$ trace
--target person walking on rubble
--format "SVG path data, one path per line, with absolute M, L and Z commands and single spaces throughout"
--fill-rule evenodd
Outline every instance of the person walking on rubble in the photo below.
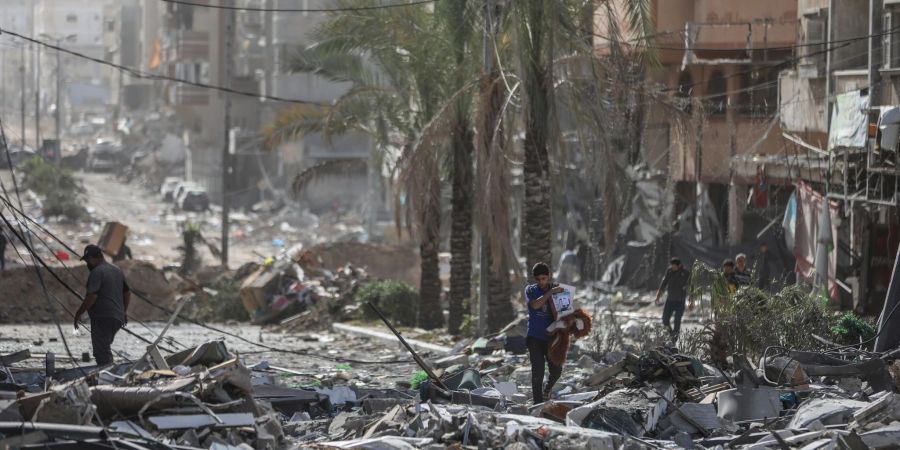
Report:
M 674 256 L 670 261 L 670 266 L 667 270 L 656 293 L 654 304 L 659 306 L 662 291 L 666 288 L 667 296 L 666 301 L 663 309 L 662 322 L 666 328 L 668 328 L 673 341 L 677 341 L 678 336 L 680 332 L 681 323 L 687 302 L 688 294 L 688 288 L 690 280 L 690 272 L 684 268 L 680 259 Z M 687 308 L 693 309 L 693 301 L 691 301 Z M 674 314 L 674 326 L 669 324 Z
M 549 349 L 550 336 L 548 336 L 546 330 L 554 321 L 551 301 L 553 294 L 564 292 L 562 288 L 551 283 L 550 268 L 546 263 L 536 263 L 532 269 L 532 273 L 535 283 L 527 286 L 525 292 L 528 314 L 529 314 L 526 343 L 528 349 L 532 375 L 532 388 L 534 404 L 542 403 L 546 397 L 549 397 L 552 387 L 560 377 L 562 372 L 562 366 L 557 366 L 550 360 Z M 546 387 L 542 387 L 545 371 L 545 362 L 549 369 L 549 376 Z
M 98 366 L 104 366 L 113 362 L 111 347 L 115 335 L 127 322 L 126 314 L 130 300 L 130 289 L 121 270 L 113 264 L 106 262 L 101 249 L 95 245 L 87 245 L 84 250 L 81 260 L 85 261 L 90 272 L 88 278 L 85 298 L 75 314 L 74 319 L 74 326 L 77 331 L 82 313 L 87 312 L 90 318 L 91 328 L 91 337 L 93 353 Z

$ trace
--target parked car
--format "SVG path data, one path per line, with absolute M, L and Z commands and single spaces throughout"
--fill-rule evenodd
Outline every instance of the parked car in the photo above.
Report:
M 172 194 L 171 201 L 177 205 L 179 199 L 186 190 L 193 189 L 198 189 L 201 187 L 190 181 L 182 181 L 176 185 L 174 189 Z
M 209 209 L 209 198 L 207 192 L 201 189 L 189 189 L 184 191 L 178 202 L 178 206 L 181 210 L 186 211 L 202 212 Z
M 167 177 L 163 182 L 160 188 L 160 193 L 164 201 L 173 201 L 173 197 L 176 187 L 184 181 L 180 177 Z
M 119 166 L 122 155 L 122 150 L 121 146 L 111 141 L 105 140 L 100 140 L 97 144 L 90 148 L 88 158 L 88 169 L 92 171 L 109 171 Z
M 38 155 L 32 148 L 27 146 L 23 147 L 19 145 L 9 145 L 9 158 L 14 166 L 17 166 L 21 163 Z M 0 167 L 4 168 L 8 168 L 8 162 L 5 155 L 0 155 Z

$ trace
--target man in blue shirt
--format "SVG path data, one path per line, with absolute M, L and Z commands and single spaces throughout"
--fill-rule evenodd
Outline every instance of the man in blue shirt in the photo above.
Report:
M 532 374 L 532 387 L 534 404 L 542 403 L 545 397 L 549 396 L 550 390 L 561 375 L 562 367 L 552 363 L 549 358 L 549 337 L 545 331 L 554 321 L 553 314 L 550 303 L 553 294 L 563 292 L 563 288 L 551 285 L 550 278 L 550 267 L 544 263 L 536 263 L 532 270 L 532 274 L 536 282 L 526 287 L 525 294 L 529 316 L 527 337 L 526 342 L 529 352 Z M 545 367 L 545 361 L 549 369 L 549 377 L 546 387 L 542 389 Z

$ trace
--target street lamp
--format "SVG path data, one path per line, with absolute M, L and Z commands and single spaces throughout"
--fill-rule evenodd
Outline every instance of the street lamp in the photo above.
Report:
M 55 41 L 57 49 L 56 86 L 56 106 L 55 113 L 56 143 L 57 147 L 55 156 L 57 164 L 61 162 L 61 151 L 62 147 L 61 142 L 61 79 L 62 71 L 60 46 L 63 41 L 72 41 L 77 37 L 76 33 L 61 37 L 52 36 L 43 32 L 40 37 L 45 40 Z

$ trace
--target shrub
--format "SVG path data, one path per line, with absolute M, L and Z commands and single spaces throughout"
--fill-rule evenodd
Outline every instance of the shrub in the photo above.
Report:
M 83 187 L 69 170 L 62 169 L 54 164 L 49 163 L 38 157 L 33 157 L 20 166 L 23 174 L 22 186 L 33 191 L 44 198 L 43 211 L 44 216 L 62 216 L 74 220 L 84 217 L 85 209 L 82 202 Z
M 707 332 L 692 337 L 691 346 L 695 349 L 709 348 L 714 360 L 720 360 L 728 354 L 741 353 L 754 360 L 761 356 L 767 347 L 782 347 L 794 350 L 814 350 L 824 346 L 812 336 L 832 336 L 832 329 L 839 321 L 838 315 L 827 307 L 820 295 L 805 285 L 791 285 L 774 294 L 751 286 L 742 287 L 732 295 L 723 290 L 724 280 L 719 272 L 703 264 L 696 264 L 692 276 L 691 294 L 697 301 L 704 290 L 703 280 L 712 300 L 712 309 L 704 313 L 709 317 Z
M 874 337 L 876 330 L 875 326 L 872 322 L 848 312 L 839 319 L 838 323 L 831 328 L 832 335 L 838 343 L 846 345 L 858 344 L 859 342 L 866 341 Z
M 378 320 L 377 315 L 365 303 L 370 302 L 380 309 L 388 319 L 396 325 L 407 326 L 415 326 L 417 321 L 419 306 L 419 296 L 417 291 L 403 282 L 390 280 L 371 282 L 361 287 L 356 293 L 354 298 L 359 305 L 364 319 L 369 320 Z

